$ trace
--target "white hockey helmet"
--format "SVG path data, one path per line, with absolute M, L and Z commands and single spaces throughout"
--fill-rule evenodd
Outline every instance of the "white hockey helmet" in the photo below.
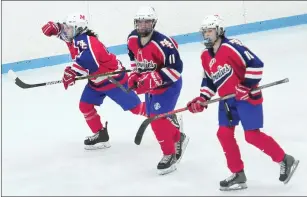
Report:
M 158 19 L 157 15 L 154 8 L 149 6 L 143 6 L 139 8 L 135 16 L 134 17 L 134 25 L 136 30 L 137 28 L 138 33 L 142 36 L 146 36 L 152 32 L 155 27 L 156 24 Z M 147 21 L 151 21 L 152 22 L 150 27 L 141 30 L 138 26 L 138 22 L 143 20 Z
M 218 16 L 220 15 L 209 15 L 204 18 L 201 24 L 200 31 L 202 34 L 204 38 L 204 43 L 207 48 L 208 48 L 212 47 L 215 41 L 210 40 L 210 38 L 205 38 L 204 33 L 209 29 L 214 29 L 216 30 L 216 34 L 217 38 L 219 37 L 223 37 L 225 33 L 225 30 L 223 24 L 223 20 Z
M 64 25 L 62 36 L 63 37 L 69 41 L 70 41 L 76 36 L 86 31 L 88 27 L 88 19 L 86 15 L 82 13 L 74 13 L 67 16 L 63 23 Z

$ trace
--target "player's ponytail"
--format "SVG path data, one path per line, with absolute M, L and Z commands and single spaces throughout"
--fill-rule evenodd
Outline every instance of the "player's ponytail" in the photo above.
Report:
M 97 34 L 92 30 L 88 29 L 86 32 L 86 35 L 91 36 L 98 38 L 98 34 Z

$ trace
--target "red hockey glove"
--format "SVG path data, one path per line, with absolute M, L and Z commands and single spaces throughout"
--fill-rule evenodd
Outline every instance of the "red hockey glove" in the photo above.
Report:
M 141 75 L 140 73 L 135 72 L 131 72 L 130 76 L 129 74 L 128 83 L 128 88 L 133 88 L 134 90 L 137 86 L 139 79 Z
M 50 21 L 42 27 L 42 30 L 45 35 L 49 37 L 53 35 L 58 36 L 60 32 L 60 28 L 58 24 L 51 21 Z
M 188 102 L 187 106 L 189 111 L 192 113 L 196 113 L 201 112 L 206 108 L 207 108 L 207 106 L 203 106 L 199 103 L 205 103 L 207 101 L 204 97 L 201 96 L 194 98 L 192 101 Z
M 62 80 L 64 85 L 65 90 L 67 90 L 68 86 L 71 86 L 75 84 L 75 81 L 77 74 L 74 70 L 72 70 L 70 66 L 69 66 L 65 68 L 63 78 Z
M 158 87 L 159 86 L 161 86 L 163 82 L 162 78 L 158 72 L 154 71 L 152 72 L 146 73 L 142 74 L 142 75 L 139 79 L 138 83 L 138 87 L 135 89 L 137 94 L 141 94 L 146 93 L 151 90 Z
M 245 86 L 241 84 L 238 84 L 235 88 L 236 92 L 235 93 L 236 97 L 235 95 L 236 100 L 244 100 L 254 105 L 261 104 L 263 100 L 261 93 L 261 91 L 256 91 L 255 93 L 251 93 L 251 91 L 252 89 Z M 251 98 L 251 96 L 253 97 L 255 98 Z

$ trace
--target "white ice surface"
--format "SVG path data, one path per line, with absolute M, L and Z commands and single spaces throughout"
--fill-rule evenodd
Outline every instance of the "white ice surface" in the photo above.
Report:
M 279 181 L 279 165 L 273 162 L 267 155 L 245 142 L 242 128 L 237 126 L 236 135 L 243 159 L 249 188 L 243 191 L 229 192 L 219 192 L 219 181 L 230 175 L 221 147 L 216 136 L 217 126 L 217 104 L 211 104 L 206 112 L 194 115 L 187 112 L 182 113 L 184 117 L 184 130 L 190 137 L 190 142 L 177 171 L 165 176 L 159 176 L 156 171 L 156 166 L 161 157 L 161 152 L 150 126 L 146 131 L 142 144 L 138 146 L 133 143 L 135 134 L 143 119 L 123 110 L 107 97 L 102 106 L 97 109 L 103 121 L 109 121 L 110 149 L 99 151 L 84 151 L 83 146 L 84 137 L 91 134 L 78 107 L 79 99 L 86 81 L 79 81 L 66 92 L 61 84 L 30 89 L 20 89 L 4 74 L 2 81 L 2 167 L 3 195 L 158 195 L 307 195 L 307 107 L 306 102 L 307 86 L 307 25 L 293 27 L 239 36 L 236 36 L 265 62 L 262 84 L 288 77 L 291 82 L 264 90 L 264 131 L 275 138 L 286 151 L 301 160 L 298 170 L 287 186 Z M 201 72 L 200 55 L 203 47 L 199 42 L 179 46 L 184 65 L 183 88 L 177 107 L 184 107 L 187 102 L 198 94 L 201 80 Z M 17 72 L 18 76 L 23 80 L 30 83 L 61 79 L 64 65 Z M 125 65 L 129 65 L 128 55 L 119 56 Z

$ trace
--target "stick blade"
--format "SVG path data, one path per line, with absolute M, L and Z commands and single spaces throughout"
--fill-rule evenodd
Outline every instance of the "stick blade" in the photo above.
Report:
M 28 84 L 27 84 L 22 81 L 17 77 L 15 80 L 15 84 L 20 87 L 24 89 L 31 88 L 32 88 L 32 86 Z
M 14 80 L 15 84 L 21 88 L 26 89 L 26 88 L 30 88 L 31 87 L 27 84 L 26 84 L 22 81 L 21 81 L 13 70 L 9 70 L 8 72 L 8 76 L 13 80 Z
M 149 119 L 144 120 L 140 127 L 139 128 L 136 134 L 135 139 L 134 141 L 136 145 L 140 145 L 141 142 L 145 131 L 148 126 L 152 121 L 154 119 L 150 118 L 147 118 Z

